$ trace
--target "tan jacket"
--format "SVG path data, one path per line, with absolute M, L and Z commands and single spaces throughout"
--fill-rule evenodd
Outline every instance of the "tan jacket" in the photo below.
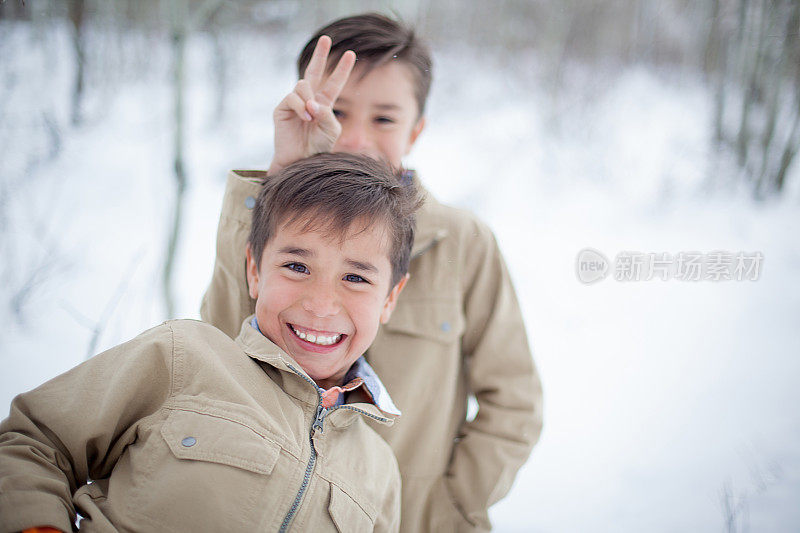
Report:
M 390 447 L 364 423 L 365 418 L 387 423 L 392 422 L 373 404 L 357 403 L 319 412 L 317 387 L 297 364 L 246 322 L 235 342 L 210 325 L 194 321 L 172 321 L 147 331 L 135 339 L 103 353 L 34 390 L 17 397 L 12 404 L 10 417 L 0 424 L 0 532 L 12 532 L 35 526 L 51 526 L 70 532 L 76 511 L 82 515 L 81 531 L 144 531 L 163 532 L 279 531 L 304 484 L 302 500 L 288 524 L 291 531 L 396 531 L 400 523 L 400 476 Z
M 410 269 L 411 277 L 389 322 L 382 329 L 366 355 L 403 415 L 389 431 L 375 427 L 395 451 L 403 481 L 401 530 L 408 532 L 489 530 L 488 508 L 507 493 L 519 468 L 523 465 L 539 436 L 542 424 L 542 394 L 540 381 L 529 350 L 524 325 L 511 281 L 491 231 L 470 213 L 439 204 L 429 193 L 417 219 L 417 231 Z M 266 173 L 258 171 L 233 171 L 229 175 L 218 232 L 217 257 L 213 278 L 201 308 L 202 318 L 234 336 L 242 317 L 252 313 L 253 303 L 246 288 L 244 251 L 250 227 L 252 199 L 257 196 Z M 480 409 L 474 420 L 466 421 L 468 394 L 476 397 Z

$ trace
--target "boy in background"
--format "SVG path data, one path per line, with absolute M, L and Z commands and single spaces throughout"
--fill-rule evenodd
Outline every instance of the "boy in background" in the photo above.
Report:
M 397 531 L 400 519 L 400 477 L 392 450 L 364 421 L 390 425 L 398 412 L 380 381 L 362 356 L 382 323 L 388 320 L 404 285 L 414 234 L 414 212 L 420 202 L 414 188 L 400 186 L 391 167 L 366 157 L 343 154 L 321 154 L 286 167 L 264 187 L 254 209 L 252 229 L 246 250 L 246 266 L 256 312 L 244 320 L 235 340 L 203 321 L 169 321 L 97 356 L 12 401 L 10 416 L 0 424 L 0 532 L 71 531 L 79 512 L 81 531 Z
M 402 528 L 403 532 L 489 530 L 488 508 L 508 493 L 517 471 L 527 458 L 540 433 L 542 421 L 541 384 L 529 350 L 523 321 L 509 275 L 491 231 L 471 213 L 441 205 L 428 192 L 417 218 L 417 238 L 412 252 L 409 282 L 391 320 L 383 326 L 367 355 L 405 416 L 389 431 L 375 427 L 395 451 L 402 477 Z M 370 14 L 342 18 L 317 31 L 298 57 L 299 82 L 274 111 L 275 151 L 268 171 L 231 171 L 219 224 L 215 270 L 201 307 L 201 317 L 233 336 L 242 318 L 253 311 L 242 255 L 249 230 L 249 209 L 262 186 L 286 165 L 310 154 L 326 151 L 358 153 L 385 160 L 398 169 L 425 126 L 424 110 L 431 80 L 431 54 L 410 29 L 382 15 Z M 479 408 L 475 420 L 466 420 L 468 395 L 475 395 Z M 415 173 L 403 170 L 401 183 L 420 185 Z

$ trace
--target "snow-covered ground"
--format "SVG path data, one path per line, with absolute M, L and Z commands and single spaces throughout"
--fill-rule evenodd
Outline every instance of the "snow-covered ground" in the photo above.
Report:
M 475 210 L 494 228 L 514 278 L 545 389 L 545 428 L 540 441 L 507 498 L 490 510 L 497 531 L 712 531 L 725 529 L 724 495 L 737 512 L 736 525 L 758 531 L 798 531 L 800 522 L 800 393 L 794 382 L 800 374 L 800 253 L 797 167 L 784 200 L 754 205 L 743 191 L 719 187 L 733 170 L 710 156 L 710 95 L 699 79 L 637 68 L 613 75 L 575 64 L 566 74 L 569 87 L 555 96 L 522 71 L 535 69 L 535 58 L 527 58 L 514 72 L 446 48 L 439 52 L 427 128 L 408 162 L 439 199 Z M 42 273 L 17 315 L 2 294 L 0 353 L 0 404 L 81 362 L 91 348 L 100 352 L 161 321 L 160 276 L 172 196 L 168 51 L 164 43 L 117 44 L 163 65 L 146 77 L 131 76 L 104 90 L 96 78 L 87 93 L 87 122 L 79 128 L 68 127 L 70 60 L 64 29 L 49 31 L 50 47 L 38 48 L 24 27 L 0 27 L 5 98 L 2 119 L 17 126 L 3 129 L 0 246 L 4 292 L 19 286 L 32 269 Z M 293 83 L 292 57 L 303 36 L 283 41 L 240 35 L 225 43 L 232 56 L 225 120 L 215 121 L 209 42 L 190 41 L 187 156 L 190 181 L 176 281 L 179 316 L 195 317 L 213 265 L 215 231 L 227 169 L 265 166 L 271 149 L 271 109 Z M 758 281 L 616 281 L 614 275 L 589 286 L 576 278 L 576 255 L 589 246 L 612 260 L 619 252 L 761 252 L 764 257 Z M 51 157 L 28 158 L 27 154 L 47 154 L 48 138 L 38 126 L 49 116 L 60 125 L 60 149 Z

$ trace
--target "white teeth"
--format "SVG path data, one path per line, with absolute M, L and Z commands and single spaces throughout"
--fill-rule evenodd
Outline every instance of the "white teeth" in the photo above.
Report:
M 325 346 L 334 344 L 338 342 L 341 338 L 341 334 L 330 336 L 307 334 L 296 329 L 292 327 L 292 329 L 297 336 L 302 339 L 315 344 Z

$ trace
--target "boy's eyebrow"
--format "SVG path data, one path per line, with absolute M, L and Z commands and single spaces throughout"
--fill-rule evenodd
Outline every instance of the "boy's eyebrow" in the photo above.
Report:
M 345 261 L 347 265 L 357 270 L 374 273 L 378 273 L 379 272 L 378 268 L 369 262 L 350 259 L 346 259 Z M 297 255 L 304 258 L 311 257 L 315 255 L 313 251 L 308 249 L 290 246 L 286 246 L 278 250 L 278 253 L 283 254 Z
M 348 265 L 355 269 L 367 272 L 378 273 L 378 269 L 372 264 L 368 262 L 364 262 L 350 259 L 347 259 L 346 262 Z
M 278 250 L 278 253 L 283 254 L 297 255 L 306 258 L 314 255 L 313 251 L 307 249 L 289 246 L 287 246 Z
M 373 107 L 382 110 L 400 110 L 401 106 L 395 104 L 387 103 L 380 103 L 373 105 Z M 340 96 L 336 101 L 337 104 L 349 105 L 350 101 L 346 98 Z

